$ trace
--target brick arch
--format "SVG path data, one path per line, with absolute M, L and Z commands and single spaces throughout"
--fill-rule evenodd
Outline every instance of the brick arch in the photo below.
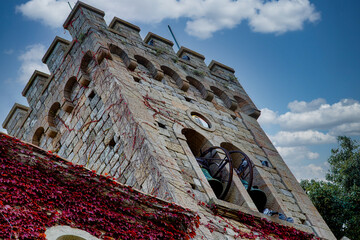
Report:
M 178 87 L 182 90 L 186 92 L 187 91 L 189 87 L 189 83 L 188 82 L 183 80 L 179 75 L 179 74 L 169 67 L 164 65 L 162 66 L 161 67 L 162 72 L 163 71 L 165 75 L 167 75 L 173 79 Z
M 52 138 L 54 138 L 57 134 L 58 133 L 57 126 L 57 119 L 56 119 L 61 106 L 59 102 L 54 102 L 56 103 L 53 103 L 49 110 L 48 115 L 48 120 L 49 128 L 47 132 L 47 135 Z
M 222 100 L 225 106 L 231 110 L 235 111 L 237 109 L 237 105 L 235 101 L 231 100 L 230 98 L 225 92 L 214 86 L 211 86 L 210 88 L 214 93 L 217 96 Z
M 124 50 L 117 46 L 113 44 L 109 44 L 109 49 L 111 54 L 118 56 L 122 60 L 125 65 L 129 70 L 134 71 L 137 66 L 137 61 L 129 57 L 127 53 Z
M 75 105 L 75 97 L 73 96 L 75 91 L 78 86 L 79 85 L 75 76 L 69 78 L 64 87 L 64 96 L 65 102 L 63 106 L 63 109 L 67 112 L 71 113 Z
M 200 93 L 203 99 L 207 100 L 208 101 L 212 101 L 214 96 L 212 92 L 208 91 L 202 83 L 196 79 L 192 77 L 188 76 L 186 78 L 189 82 L 189 84 L 195 87 Z
M 146 68 L 147 68 L 153 78 L 159 81 L 164 77 L 164 73 L 161 71 L 157 70 L 153 63 L 144 57 L 139 55 L 135 55 L 134 58 L 136 59 L 137 63 L 142 65 Z
M 32 143 L 35 145 L 39 146 L 41 141 L 41 139 L 44 135 L 44 129 L 43 127 L 39 127 L 39 129 L 38 127 L 34 133 L 32 140 Z

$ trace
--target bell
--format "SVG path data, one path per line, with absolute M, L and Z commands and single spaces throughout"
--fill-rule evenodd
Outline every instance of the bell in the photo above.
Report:
M 249 190 L 249 194 L 253 201 L 259 211 L 259 212 L 263 212 L 264 209 L 266 204 L 267 200 L 266 194 L 260 189 L 256 187 L 252 187 L 250 191 Z
M 266 194 L 260 189 L 256 186 L 251 187 L 250 192 L 248 189 L 248 183 L 246 180 L 242 179 L 241 180 L 246 190 L 248 190 L 248 192 L 251 198 L 259 211 L 262 212 L 265 208 L 265 207 L 267 200 Z
M 216 196 L 219 197 L 223 191 L 223 186 L 222 182 L 217 179 L 213 178 L 207 169 L 203 168 L 201 168 L 202 171 L 208 181 Z

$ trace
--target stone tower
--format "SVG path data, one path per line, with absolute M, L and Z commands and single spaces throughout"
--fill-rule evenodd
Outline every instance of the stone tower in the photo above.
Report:
M 139 36 L 140 28 L 116 17 L 108 27 L 103 19 L 104 12 L 78 1 L 64 24 L 64 28 L 70 32 L 74 41 L 68 41 L 59 37 L 55 38 L 42 60 L 49 68 L 51 75 L 35 71 L 22 93 L 27 99 L 29 107 L 15 104 L 3 124 L 9 134 L 53 152 L 64 158 L 105 175 L 111 175 L 121 182 L 147 193 L 188 208 L 199 214 L 201 223 L 197 235 L 198 239 L 232 239 L 238 237 L 252 238 L 269 234 L 278 239 L 287 236 L 253 227 L 250 222 L 264 222 L 264 218 L 284 231 L 293 231 L 291 227 L 297 228 L 296 234 L 312 233 L 320 238 L 336 239 L 257 122 L 260 113 L 235 76 L 232 68 L 215 61 L 206 66 L 203 55 L 184 47 L 175 53 L 169 40 L 150 32 L 144 40 Z M 266 209 L 279 213 L 272 216 L 261 213 Z M 220 165 L 212 164 L 219 160 Z M 221 165 L 222 158 L 226 164 Z

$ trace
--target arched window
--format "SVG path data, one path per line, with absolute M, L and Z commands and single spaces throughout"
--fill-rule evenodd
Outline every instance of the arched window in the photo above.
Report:
M 73 109 L 76 104 L 80 94 L 80 87 L 75 77 L 74 76 L 70 78 L 65 85 L 64 90 L 64 96 L 65 102 L 63 108 L 65 111 L 70 113 Z
M 49 129 L 47 135 L 52 138 L 54 138 L 57 134 L 58 133 L 57 126 L 60 120 L 60 119 L 58 116 L 58 114 L 60 110 L 60 104 L 59 102 L 55 102 L 50 108 L 48 114 L 48 119 Z
M 215 97 L 216 102 L 221 105 L 224 106 L 229 109 L 235 111 L 237 107 L 237 104 L 229 98 L 227 94 L 223 91 L 213 86 L 210 87 L 210 88 L 214 93 L 217 97 Z
M 202 83 L 194 78 L 189 76 L 188 76 L 185 78 L 189 81 L 190 85 L 190 90 L 192 90 L 192 92 L 195 92 L 195 96 L 198 95 L 202 97 L 204 99 L 208 101 L 212 101 L 212 100 L 214 96 L 210 91 L 208 91 Z
M 46 238 L 48 240 L 100 240 L 89 233 L 83 230 L 78 229 L 69 227 L 70 226 L 56 226 L 48 228 L 45 232 Z
M 156 69 L 154 65 L 149 60 L 142 56 L 136 55 L 134 57 L 139 65 L 138 66 L 139 70 L 147 73 L 155 79 L 159 81 L 161 81 L 161 80 L 164 76 L 163 72 Z
M 129 70 L 133 71 L 136 69 L 137 65 L 136 60 L 130 58 L 126 52 L 124 50 L 117 46 L 113 44 L 110 44 L 109 47 L 111 55 L 112 53 L 115 57 L 115 59 L 120 59 L 125 65 Z
M 170 81 L 173 81 L 176 85 L 179 88 L 183 91 L 187 91 L 189 87 L 189 84 L 182 79 L 175 71 L 170 68 L 166 66 L 161 66 L 161 70 L 163 71 L 165 75 L 169 77 L 168 80 L 170 77 Z
M 187 143 L 193 154 L 196 157 L 200 156 L 202 152 L 203 152 L 207 149 L 213 146 L 208 139 L 207 139 L 202 135 L 196 131 L 192 129 L 187 129 L 187 128 L 182 130 L 182 133 L 186 138 Z
M 32 143 L 35 145 L 40 146 L 41 143 L 44 136 L 44 129 L 43 127 L 39 127 L 35 132 L 32 139 Z

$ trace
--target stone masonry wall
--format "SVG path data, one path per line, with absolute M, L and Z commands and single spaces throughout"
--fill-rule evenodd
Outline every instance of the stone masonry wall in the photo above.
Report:
M 237 234 L 230 228 L 226 229 L 229 223 L 245 231 L 250 231 L 244 225 L 232 219 L 221 221 L 197 203 L 213 200 L 223 206 L 236 206 L 255 216 L 268 218 L 283 225 L 295 227 L 303 231 L 310 232 L 327 239 L 335 238 L 257 122 L 259 112 L 236 78 L 232 69 L 214 61 L 207 67 L 201 54 L 182 48 L 177 54 L 172 50 L 172 42 L 150 33 L 144 43 L 141 39 L 138 27 L 117 18 L 107 27 L 103 18 L 103 12 L 80 2 L 75 7 L 64 25 L 74 39 L 71 43 L 57 37 L 43 59 L 52 73 L 45 82 L 41 81 L 41 91 L 36 90 L 31 96 L 37 102 L 31 103 L 26 115 L 10 120 L 16 123 L 7 124 L 7 130 L 15 136 L 39 146 L 104 175 L 111 175 L 119 181 L 147 193 L 192 209 L 203 217 L 198 236 L 210 239 L 231 239 Z M 205 138 L 214 146 L 225 146 L 230 144 L 246 153 L 255 164 L 254 183 L 267 194 L 268 202 L 266 207 L 280 212 L 294 219 L 294 224 L 268 217 L 258 212 L 252 200 L 236 175 L 230 192 L 224 201 L 218 200 L 197 163 L 184 134 L 184 129 L 192 129 Z M 190 118 L 193 112 L 206 118 L 211 125 L 210 130 L 200 126 Z M 269 162 L 269 167 L 262 165 L 263 161 Z

